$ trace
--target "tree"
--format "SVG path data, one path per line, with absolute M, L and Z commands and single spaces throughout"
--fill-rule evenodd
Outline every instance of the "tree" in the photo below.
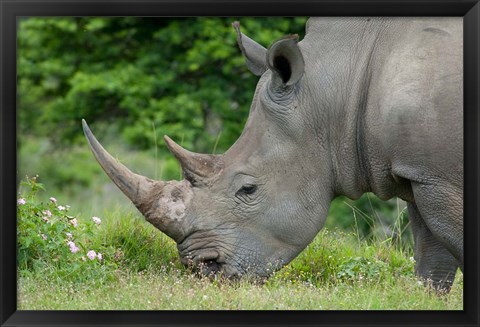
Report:
M 142 149 L 154 147 L 154 141 L 167 134 L 188 148 L 198 152 L 211 152 L 218 141 L 217 152 L 224 150 L 234 142 L 243 128 L 258 78 L 249 73 L 236 43 L 236 36 L 231 24 L 235 18 L 141 18 L 137 17 L 115 18 L 39 18 L 22 19 L 19 30 L 18 61 L 19 138 L 27 134 L 46 136 L 57 145 L 69 145 L 82 137 L 80 123 L 82 118 L 96 124 L 95 128 L 100 137 L 108 127 L 114 126 L 128 143 Z M 305 18 L 241 18 L 242 30 L 267 48 L 274 40 L 290 33 L 304 34 Z

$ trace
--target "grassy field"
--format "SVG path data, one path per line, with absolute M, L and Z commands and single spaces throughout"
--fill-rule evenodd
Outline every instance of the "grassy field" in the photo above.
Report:
M 242 310 L 463 310 L 463 280 L 460 272 L 450 294 L 439 295 L 424 287 L 413 275 L 414 262 L 410 251 L 396 247 L 390 240 L 371 243 L 359 240 L 356 234 L 324 229 L 306 249 L 292 262 L 263 283 L 246 280 L 230 282 L 200 278 L 180 265 L 174 242 L 146 223 L 139 215 L 118 211 L 102 218 L 102 223 L 82 241 L 91 248 L 102 248 L 104 252 L 102 264 L 76 269 L 45 258 L 38 258 L 43 262 L 34 269 L 19 269 L 18 308 L 22 310 L 215 310 L 223 309 Z
M 238 283 L 234 285 L 222 285 L 179 272 L 167 273 L 159 271 L 147 271 L 142 273 L 120 272 L 115 280 L 104 285 L 92 284 L 77 284 L 70 282 L 54 282 L 44 279 L 22 278 L 19 292 L 19 310 L 26 310 L 238 310 L 462 310 L 463 306 L 462 302 L 461 287 L 456 286 L 449 296 L 441 297 L 428 293 L 412 279 L 401 277 L 386 283 L 358 283 L 351 285 L 340 283 L 331 283 L 318 287 L 303 283 L 273 281 L 261 286 L 246 282 Z

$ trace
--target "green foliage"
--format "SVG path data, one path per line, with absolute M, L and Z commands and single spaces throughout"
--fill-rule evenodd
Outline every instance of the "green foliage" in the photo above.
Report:
M 372 262 L 365 258 L 361 257 L 347 258 L 339 267 L 339 271 L 336 275 L 337 279 L 352 281 L 356 281 L 364 279 L 377 281 L 381 276 L 387 272 L 387 265 L 383 261 L 377 260 Z
M 199 152 L 211 152 L 218 135 L 222 134 L 217 148 L 224 150 L 234 142 L 240 133 L 247 115 L 257 78 L 248 72 L 236 42 L 236 36 L 231 24 L 236 18 L 153 18 L 143 17 L 109 18 L 87 17 L 56 18 L 34 17 L 20 19 L 18 45 L 19 139 L 28 134 L 48 136 L 54 143 L 69 144 L 81 138 L 80 122 L 82 118 L 96 125 L 101 122 L 117 125 L 125 141 L 139 149 L 152 148 L 155 140 L 166 134 L 177 140 L 183 140 L 183 145 Z M 242 30 L 266 46 L 283 35 L 291 33 L 303 34 L 306 18 L 241 18 Z M 152 134 L 152 123 L 156 126 L 156 134 Z
M 37 192 L 44 189 L 42 184 L 37 182 L 37 177 L 28 178 L 21 183 L 23 187 L 28 188 L 21 195 L 17 201 L 18 208 L 17 215 L 17 265 L 21 274 L 44 271 L 53 271 L 56 277 L 72 280 L 87 280 L 93 277 L 106 276 L 114 263 L 109 260 L 112 252 L 110 247 L 97 247 L 95 252 L 91 246 L 91 241 L 101 221 L 98 217 L 93 217 L 98 222 L 90 221 L 81 222 L 73 216 L 69 216 L 69 205 L 59 205 L 53 196 L 47 203 L 37 201 Z
M 17 257 L 17 264 L 22 275 L 45 273 L 60 278 L 72 281 L 86 281 L 92 278 L 103 280 L 113 278 L 116 270 L 119 266 L 137 272 L 147 269 L 155 269 L 165 271 L 169 269 L 182 269 L 177 255 L 174 242 L 152 226 L 139 219 L 119 212 L 110 214 L 115 218 L 103 220 L 97 217 L 85 220 L 78 217 L 70 216 L 70 205 L 58 205 L 58 200 L 52 196 L 47 202 L 39 201 L 38 196 L 38 191 L 45 191 L 44 185 L 37 181 L 37 177 L 28 178 L 20 183 L 23 189 L 17 201 L 18 209 L 17 240 L 18 244 Z

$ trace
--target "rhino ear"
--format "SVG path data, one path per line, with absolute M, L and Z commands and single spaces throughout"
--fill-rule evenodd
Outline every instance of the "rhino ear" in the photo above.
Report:
M 241 34 L 240 27 L 240 23 L 237 21 L 231 25 L 235 28 L 237 35 L 237 42 L 242 53 L 245 58 L 248 69 L 256 76 L 261 76 L 267 69 L 266 60 L 266 56 L 267 50 L 262 46 L 242 33 Z
M 269 49 L 267 55 L 267 65 L 272 70 L 273 74 L 272 78 L 275 85 L 281 84 L 289 86 L 298 82 L 303 75 L 305 63 L 304 62 L 303 56 L 298 46 L 298 35 L 291 35 L 275 42 Z

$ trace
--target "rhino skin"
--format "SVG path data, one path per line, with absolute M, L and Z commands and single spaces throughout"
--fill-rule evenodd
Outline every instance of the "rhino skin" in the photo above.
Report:
M 246 125 L 239 139 L 222 155 L 199 154 L 185 150 L 166 136 L 164 141 L 183 167 L 184 181 L 155 181 L 133 173 L 105 152 L 83 120 L 84 132 L 97 160 L 117 186 L 128 196 L 147 220 L 176 241 L 182 263 L 192 265 L 205 275 L 217 273 L 232 278 L 247 275 L 265 277 L 289 262 L 312 241 L 324 224 L 330 202 L 337 194 L 356 199 L 366 192 L 372 192 L 384 200 L 397 196 L 406 201 L 415 243 L 416 272 L 423 280 L 431 280 L 436 287 L 449 290 L 458 268 L 463 269 L 463 29 L 462 18 L 309 18 L 305 37 L 300 43 L 294 34 L 274 42 L 268 50 L 243 34 L 238 23 L 234 23 L 239 46 L 252 73 L 260 76 Z

